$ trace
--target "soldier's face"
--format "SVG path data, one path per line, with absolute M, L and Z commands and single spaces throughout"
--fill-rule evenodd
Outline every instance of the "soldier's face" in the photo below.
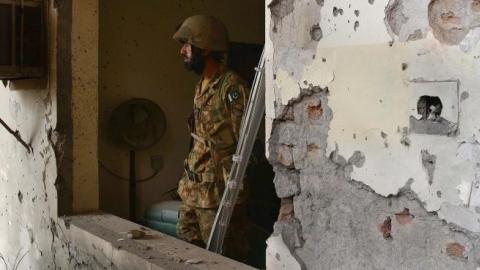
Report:
M 191 44 L 187 43 L 183 43 L 183 46 L 181 47 L 180 54 L 183 58 L 184 62 L 188 62 L 191 61 L 192 53 L 192 48 Z
M 200 74 L 202 73 L 205 65 L 205 60 L 202 54 L 202 50 L 195 47 L 188 43 L 184 43 L 180 51 L 180 54 L 183 58 L 185 68 L 188 70 L 194 71 L 195 73 Z

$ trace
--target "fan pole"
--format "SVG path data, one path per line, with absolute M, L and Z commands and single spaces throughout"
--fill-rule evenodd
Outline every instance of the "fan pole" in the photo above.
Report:
M 136 218 L 136 173 L 135 169 L 136 165 L 135 151 L 134 150 L 130 150 L 130 154 L 129 156 L 130 160 L 129 165 L 130 169 L 129 178 L 129 208 L 130 220 L 135 222 Z

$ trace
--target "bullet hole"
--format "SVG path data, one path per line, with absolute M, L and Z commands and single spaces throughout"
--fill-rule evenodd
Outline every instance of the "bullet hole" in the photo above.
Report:
M 364 154 L 360 151 L 355 151 L 351 157 L 349 158 L 348 163 L 353 165 L 358 168 L 361 168 L 365 164 L 366 158 Z
M 424 38 L 424 35 L 420 29 L 416 29 L 413 33 L 408 36 L 407 41 L 413 41 L 418 40 Z
M 355 10 L 354 13 L 354 14 L 357 18 L 358 16 L 359 18 L 360 12 L 359 10 Z
M 319 120 L 323 114 L 323 110 L 322 106 L 321 101 L 316 102 L 318 103 L 312 104 L 308 104 L 306 110 L 307 110 L 308 118 L 312 120 Z
M 312 59 L 315 59 L 316 57 L 316 55 L 314 53 L 312 56 Z
M 462 245 L 458 243 L 454 242 L 455 243 L 448 243 L 446 249 L 446 251 L 447 255 L 451 257 L 464 259 L 467 257 L 464 255 L 465 251 L 465 247 Z
M 17 195 L 18 197 L 19 202 L 22 203 L 23 201 L 23 195 L 21 191 L 19 191 Z
M 322 39 L 323 35 L 322 29 L 320 28 L 319 24 L 314 24 L 316 25 L 313 25 L 310 31 L 310 35 L 312 40 L 316 41 L 320 41 Z
M 337 7 L 333 7 L 333 16 L 338 16 L 338 8 Z
M 476 12 L 480 12 L 480 0 L 472 0 L 471 5 L 471 7 L 472 11 Z
M 390 217 L 386 217 L 386 218 L 382 224 L 380 226 L 380 231 L 381 231 L 384 238 L 387 239 L 392 239 L 391 231 L 392 227 L 391 223 L 391 219 Z
M 276 252 L 275 257 L 279 262 L 280 260 L 280 255 L 281 254 L 277 253 Z
M 402 63 L 401 67 L 402 71 L 404 71 L 408 68 L 408 64 L 406 63 Z
M 411 145 L 411 141 L 408 136 L 408 129 L 409 128 L 405 127 L 403 129 L 402 135 L 402 139 L 401 137 L 400 143 L 405 146 L 408 147 Z
M 379 99 L 379 103 L 383 103 L 383 100 L 381 99 Z
M 319 146 L 313 143 L 309 144 L 307 146 L 307 151 L 309 152 L 313 152 L 319 149 Z
M 381 131 L 381 133 L 380 133 L 382 138 L 385 139 L 388 137 L 388 134 L 384 133 L 386 132 Z
M 354 31 L 358 31 L 356 30 L 358 29 L 360 24 L 359 21 L 355 21 L 354 26 Z
M 374 0 L 368 0 L 368 3 L 372 5 L 374 4 Z
M 404 225 L 405 225 L 409 223 L 414 219 L 414 215 L 410 214 L 410 212 L 408 208 L 404 208 L 404 209 L 402 212 L 398 213 L 395 214 L 396 219 L 399 224 Z
M 339 15 L 343 15 L 343 9 L 335 7 L 333 7 L 333 11 L 331 12 L 333 12 L 333 16 L 337 17 Z
M 276 80 L 277 79 L 277 75 L 275 74 L 273 74 L 273 79 Z
M 324 0 L 316 0 L 316 2 L 319 6 L 323 7 L 324 5 Z
M 32 229 L 28 228 L 27 229 L 29 235 L 30 243 L 31 244 L 33 244 L 35 241 L 34 233 L 33 233 Z
M 357 137 L 355 133 L 353 133 L 353 139 L 357 139 L 355 138 Z
M 441 198 L 442 196 L 442 192 L 441 191 L 437 191 L 436 194 L 438 198 Z
M 469 96 L 469 93 L 465 91 L 461 93 L 460 101 L 461 100 L 462 101 L 466 100 Z
M 322 58 L 322 62 L 326 63 L 324 62 L 326 62 L 326 58 Z
M 434 177 L 434 173 L 436 164 L 436 155 L 434 155 L 430 154 L 427 150 L 421 150 L 421 155 L 422 165 L 424 169 L 425 169 L 427 173 L 428 181 L 429 185 L 432 185 Z

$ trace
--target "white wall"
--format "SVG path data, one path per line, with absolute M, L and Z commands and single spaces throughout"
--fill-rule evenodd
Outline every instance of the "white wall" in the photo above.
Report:
M 438 41 L 428 26 L 427 1 L 411 3 L 403 11 L 410 20 L 403 26 L 402 35 L 413 34 L 416 29 L 423 30 L 423 36 L 414 41 L 401 42 L 405 37 L 390 35 L 384 21 L 387 0 L 378 0 L 371 4 L 366 1 L 326 1 L 315 16 L 300 17 L 311 12 L 306 3 L 314 5 L 313 1 L 295 1 L 295 13 L 283 19 L 280 36 L 289 38 L 274 38 L 270 56 L 277 80 L 269 80 L 268 118 L 273 118 L 275 111 L 274 103 L 286 105 L 289 100 L 300 96 L 300 87 L 307 88 L 311 85 L 329 88 L 328 106 L 334 111 L 328 134 L 327 156 L 338 147 L 339 154 L 348 159 L 356 151 L 361 151 L 366 158 L 365 164 L 353 171 L 352 178 L 365 183 L 382 196 L 394 195 L 413 178 L 412 189 L 424 203 L 427 211 L 438 211 L 441 217 L 471 231 L 480 232 L 479 213 L 474 210 L 479 206 L 478 178 L 479 146 L 477 141 L 480 134 L 478 121 L 480 96 L 478 91 L 480 66 L 478 58 L 479 45 L 469 40 L 478 40 L 478 33 L 472 30 L 465 40 L 470 42 L 467 46 L 447 45 Z M 440 96 L 444 104 L 444 116 L 450 111 L 458 112 L 459 134 L 454 137 L 408 133 L 404 135 L 403 129 L 409 127 L 409 116 L 414 114 L 418 91 L 422 91 L 433 86 L 433 93 Z M 422 149 L 437 157 L 432 184 L 429 184 L 427 171 L 422 164 Z M 319 23 L 324 37 L 317 43 L 311 40 L 307 29 L 294 27 L 292 23 L 308 25 Z M 458 80 L 458 90 L 456 82 L 430 83 L 420 83 L 419 80 L 428 81 Z M 343 15 L 333 16 L 334 7 L 343 9 Z M 294 40 L 299 44 L 288 46 L 288 40 Z M 475 11 L 469 11 L 468 16 L 476 17 Z M 465 5 L 460 11 L 470 10 L 470 6 Z M 409 147 L 401 142 L 409 138 Z M 303 29 L 293 34 L 292 28 Z M 355 31 L 354 26 L 357 20 L 359 24 Z M 359 16 L 355 16 L 355 10 L 359 10 Z

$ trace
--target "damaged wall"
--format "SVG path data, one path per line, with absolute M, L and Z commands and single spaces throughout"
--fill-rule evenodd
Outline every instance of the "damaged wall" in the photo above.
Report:
M 72 159 L 72 145 L 68 146 L 65 137 L 72 132 L 72 117 L 80 117 L 81 112 L 86 113 L 95 110 L 95 106 L 77 106 L 72 109 L 73 101 L 77 102 L 79 97 L 72 97 L 72 86 L 79 90 L 92 91 L 91 84 L 83 84 L 85 73 L 75 75 L 78 84 L 72 84 L 71 62 L 72 58 L 71 36 L 85 29 L 95 17 L 96 9 L 96 0 L 80 1 L 46 1 L 48 40 L 48 73 L 43 80 L 28 80 L 10 81 L 7 87 L 0 85 L 0 117 L 22 137 L 32 147 L 30 152 L 2 127 L 0 131 L 0 189 L 3 193 L 0 197 L 0 233 L 2 237 L 0 243 L 0 264 L 2 269 L 97 269 L 91 258 L 74 247 L 66 235 L 67 229 L 59 214 L 71 213 L 72 210 L 81 211 L 95 207 L 95 191 L 87 180 L 96 182 L 96 178 L 86 179 L 82 172 L 92 173 L 92 166 L 86 162 L 92 154 L 86 146 L 84 154 L 77 152 L 75 160 Z M 57 173 L 57 163 L 59 166 L 63 156 L 71 168 L 60 172 L 70 171 L 62 177 Z M 80 134 L 76 128 L 77 139 L 83 136 L 92 137 L 87 131 L 92 127 L 85 121 L 76 121 L 85 127 Z M 82 49 L 73 53 L 79 61 L 84 55 L 93 56 Z M 82 61 L 74 63 L 73 71 L 87 67 Z M 87 194 L 81 194 L 82 186 L 90 189 Z M 75 200 L 72 192 L 75 186 L 78 192 Z M 77 18 L 72 27 L 72 12 Z M 72 173 L 72 165 L 75 161 L 73 168 L 78 169 L 76 175 Z M 81 99 L 96 97 L 89 94 Z M 73 175 L 77 181 L 76 185 L 71 179 Z M 97 147 L 95 143 L 89 147 Z
M 271 269 L 283 256 L 275 250 L 284 250 L 275 239 L 281 234 L 293 257 L 292 266 L 310 269 L 394 269 L 475 269 L 479 266 L 480 201 L 479 184 L 480 145 L 477 140 L 480 135 L 478 103 L 480 99 L 478 92 L 480 64 L 478 42 L 480 38 L 478 1 L 462 0 L 425 0 L 303 1 L 276 0 L 268 2 L 266 28 L 268 56 L 267 63 L 267 130 L 269 149 L 267 154 L 275 168 L 277 193 L 283 200 L 283 214 L 269 245 Z
M 138 185 L 138 218 L 142 217 L 146 207 L 158 201 L 171 198 L 162 194 L 176 187 L 183 168 L 183 161 L 187 153 L 190 138 L 188 134 L 186 120 L 191 112 L 195 85 L 199 78 L 194 73 L 186 71 L 179 55 L 180 45 L 171 38 L 177 26 L 186 18 L 194 14 L 211 14 L 216 16 L 226 24 L 232 41 L 245 43 L 260 44 L 264 42 L 264 3 L 256 0 L 227 2 L 210 1 L 145 1 L 112 0 L 100 2 L 100 92 L 100 135 L 99 148 L 100 160 L 108 169 L 125 178 L 129 176 L 128 151 L 113 144 L 107 137 L 107 124 L 111 113 L 119 104 L 131 98 L 148 98 L 160 106 L 165 112 L 167 123 L 166 133 L 160 142 L 150 149 L 137 152 L 137 175 L 139 179 L 149 177 L 153 172 L 149 159 L 153 155 L 162 155 L 164 162 L 164 169 L 150 181 Z M 100 169 L 101 209 L 122 217 L 128 217 L 128 182 L 120 180 L 102 168 Z

